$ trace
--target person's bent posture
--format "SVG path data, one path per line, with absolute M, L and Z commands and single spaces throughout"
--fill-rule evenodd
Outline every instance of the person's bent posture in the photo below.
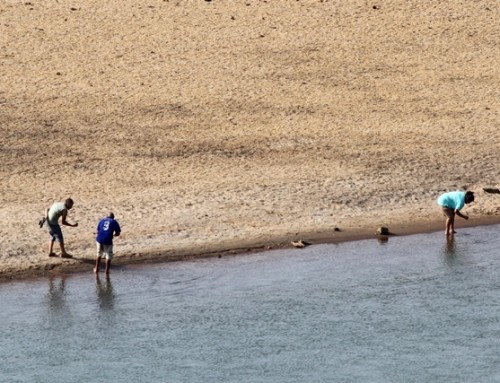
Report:
M 100 262 L 102 257 L 104 257 L 106 261 L 105 266 L 105 272 L 107 276 L 109 273 L 112 257 L 113 259 L 113 236 L 120 236 L 121 230 L 119 223 L 114 219 L 114 215 L 111 211 L 107 217 L 100 220 L 97 227 L 97 235 L 96 239 L 97 249 L 97 255 L 94 270 L 95 274 L 99 272 Z
M 46 220 L 50 236 L 49 251 L 48 253 L 49 257 L 53 257 L 57 255 L 53 251 L 54 242 L 58 241 L 61 252 L 61 257 L 66 258 L 71 258 L 72 256 L 66 251 L 61 227 L 59 224 L 59 220 L 61 217 L 61 225 L 73 227 L 77 227 L 78 223 L 71 224 L 67 220 L 68 211 L 72 208 L 74 203 L 72 199 L 68 197 L 63 204 L 63 202 L 56 202 L 52 204 L 52 206 L 45 211 L 45 220 Z
M 445 236 L 453 235 L 455 232 L 454 227 L 455 219 L 455 215 L 467 220 L 469 217 L 461 213 L 460 211 L 465 205 L 470 203 L 474 201 L 474 193 L 470 191 L 464 192 L 460 191 L 451 192 L 445 193 L 439 196 L 437 203 L 442 209 L 443 214 L 446 218 L 445 229 Z

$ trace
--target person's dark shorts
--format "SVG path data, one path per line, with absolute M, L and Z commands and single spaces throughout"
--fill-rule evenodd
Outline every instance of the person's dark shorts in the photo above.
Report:
M 53 225 L 47 222 L 48 226 L 49 233 L 52 239 L 53 240 L 62 243 L 64 243 L 62 231 L 60 225 Z
M 442 207 L 442 211 L 445 217 L 446 216 L 448 218 L 453 218 L 455 215 L 455 210 L 451 208 L 443 206 Z

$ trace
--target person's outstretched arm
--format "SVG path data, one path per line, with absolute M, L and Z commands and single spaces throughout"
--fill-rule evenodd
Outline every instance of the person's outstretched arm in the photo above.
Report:
M 78 225 L 78 223 L 72 224 L 67 221 L 67 210 L 65 209 L 62 214 L 62 222 L 61 220 L 62 225 L 73 227 L 77 227 Z

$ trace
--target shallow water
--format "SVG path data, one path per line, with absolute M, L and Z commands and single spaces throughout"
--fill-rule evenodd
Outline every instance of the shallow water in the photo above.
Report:
M 460 230 L 453 243 L 447 243 L 442 233 L 390 238 L 388 242 L 370 240 L 334 245 L 318 245 L 299 250 L 283 250 L 235 257 L 141 267 L 114 268 L 109 281 L 103 276 L 96 280 L 92 273 L 0 285 L 0 382 L 385 382 L 500 382 L 500 226 Z

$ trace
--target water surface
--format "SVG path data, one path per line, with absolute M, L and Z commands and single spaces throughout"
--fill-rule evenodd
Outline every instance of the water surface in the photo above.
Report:
M 140 267 L 134 266 L 114 268 L 109 280 L 102 276 L 97 280 L 91 273 L 0 285 L 0 382 L 394 382 L 500 382 L 500 226 L 459 230 L 454 242 L 447 242 L 441 233 L 389 238 L 388 242 L 370 240 L 334 245 L 317 245 L 298 250 L 284 250 L 234 257 Z

